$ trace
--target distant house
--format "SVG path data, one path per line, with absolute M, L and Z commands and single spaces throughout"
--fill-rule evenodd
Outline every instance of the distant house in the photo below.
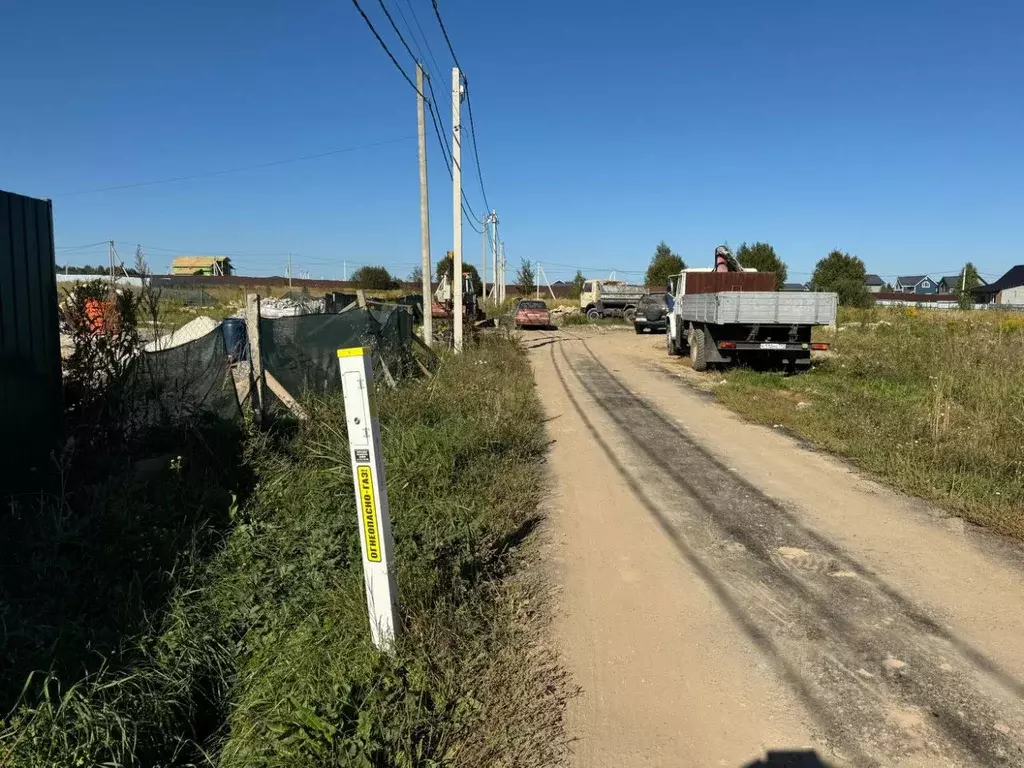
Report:
M 1024 305 L 1024 264 L 1013 267 L 995 282 L 974 289 L 973 293 L 978 303 L 990 303 L 1012 305 Z
M 897 277 L 894 287 L 894 291 L 898 293 L 921 294 L 934 294 L 938 292 L 937 284 L 926 275 L 917 275 L 915 276 L 901 276 Z
M 958 292 L 962 283 L 962 274 L 959 275 L 945 276 L 938 281 L 939 293 L 948 294 L 953 294 Z M 983 286 L 985 284 L 984 280 L 979 277 Z
M 937 283 L 939 293 L 948 294 L 956 293 L 959 289 L 961 284 L 961 275 L 953 275 L 951 276 L 943 276 Z
M 217 256 L 183 256 L 175 258 L 171 263 L 171 275 L 189 275 L 222 276 L 232 274 L 233 270 L 229 257 Z
M 865 284 L 869 292 L 873 293 L 877 293 L 883 290 L 885 284 L 881 277 L 875 274 L 866 274 L 865 279 Z
M 801 292 L 810 291 L 809 284 L 793 283 L 784 283 L 781 290 L 789 292 Z

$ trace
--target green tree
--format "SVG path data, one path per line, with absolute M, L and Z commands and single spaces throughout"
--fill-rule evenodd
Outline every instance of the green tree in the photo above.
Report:
M 573 279 L 569 293 L 569 298 L 578 299 L 582 293 L 585 282 L 586 282 L 582 272 L 578 269 Z
M 786 265 L 777 255 L 773 247 L 767 243 L 758 242 L 748 245 L 744 242 L 740 246 L 735 255 L 741 266 L 751 268 L 761 272 L 769 272 L 775 274 L 775 291 L 781 290 L 788 276 L 788 270 Z
M 969 309 L 973 308 L 974 302 L 973 290 L 982 284 L 981 277 L 973 263 L 968 262 L 961 271 L 956 285 L 954 289 L 954 293 L 958 298 L 958 303 L 961 309 Z
M 520 296 L 527 296 L 535 289 L 535 273 L 531 261 L 527 259 L 523 259 L 520 267 L 516 275 L 515 286 Z
M 664 286 L 671 275 L 679 273 L 686 268 L 685 262 L 678 254 L 674 253 L 663 240 L 657 246 L 646 273 L 645 282 L 647 286 Z
M 453 256 L 450 251 L 448 254 L 438 262 L 435 273 L 438 280 L 442 280 L 443 276 L 447 274 L 450 280 L 454 280 L 453 269 Z M 482 296 L 483 286 L 477 268 L 464 260 L 462 267 L 464 273 L 470 274 L 470 278 L 474 289 L 474 293 L 478 296 Z
M 386 290 L 398 287 L 398 283 L 386 268 L 381 266 L 376 266 L 368 265 L 358 268 L 352 275 L 351 280 L 360 288 L 374 290 Z
M 811 282 L 817 291 L 833 291 L 838 294 L 839 302 L 842 306 L 865 307 L 872 305 L 872 298 L 865 284 L 866 274 L 865 265 L 861 259 L 838 250 L 834 250 L 816 264 Z
M 420 284 L 422 280 L 422 269 L 420 266 L 416 266 L 410 273 L 407 279 L 407 282 L 415 284 Z

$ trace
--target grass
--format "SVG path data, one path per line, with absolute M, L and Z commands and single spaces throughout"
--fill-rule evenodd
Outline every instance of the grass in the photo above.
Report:
M 567 687 L 553 656 L 543 643 L 544 593 L 522 545 L 537 523 L 546 441 L 529 365 L 513 340 L 493 337 L 458 357 L 445 357 L 432 380 L 403 383 L 378 397 L 393 526 L 403 632 L 391 656 L 376 652 L 370 641 L 341 398 L 307 403 L 313 417 L 294 433 L 252 437 L 244 461 L 257 483 L 245 503 L 224 505 L 230 525 L 213 557 L 197 552 L 177 558 L 170 594 L 124 644 L 116 664 L 94 663 L 87 677 L 66 669 L 30 680 L 19 705 L 0 729 L 0 766 L 105 765 L 144 766 L 200 765 L 235 766 L 527 766 L 555 764 L 566 746 L 560 723 Z
M 752 420 L 785 427 L 825 449 L 842 455 L 900 490 L 937 502 L 950 512 L 1000 532 L 1024 538 L 1024 416 L 1024 317 L 996 312 L 928 312 L 873 309 L 841 312 L 837 334 L 822 332 L 820 337 L 833 343 L 834 356 L 802 375 L 790 377 L 741 369 L 724 373 L 725 384 L 714 389 L 720 401 Z

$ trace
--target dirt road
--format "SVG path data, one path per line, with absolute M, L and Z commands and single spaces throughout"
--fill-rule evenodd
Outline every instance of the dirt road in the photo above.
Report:
M 1024 766 L 1024 550 L 1011 542 L 951 522 L 925 504 L 895 494 L 773 430 L 744 423 L 681 380 L 678 362 L 666 358 L 661 337 L 637 337 L 629 331 L 568 330 L 525 334 L 550 430 L 553 492 L 546 548 L 559 591 L 555 636 L 583 694 L 570 706 L 569 727 L 576 739 L 576 766 L 735 766 L 788 764 L 765 761 L 767 750 L 813 749 L 826 765 L 844 766 Z

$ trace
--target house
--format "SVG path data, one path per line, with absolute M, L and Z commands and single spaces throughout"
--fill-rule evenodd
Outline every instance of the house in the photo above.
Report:
M 174 259 L 171 265 L 171 275 L 191 275 L 222 276 L 232 274 L 233 270 L 229 257 L 217 256 L 182 256 Z
M 873 293 L 877 293 L 883 290 L 885 284 L 879 275 L 873 274 L 865 274 L 865 284 L 869 292 Z
M 1024 264 L 1013 267 L 995 282 L 974 289 L 973 294 L 978 303 L 990 303 L 1012 305 L 1024 305 Z
M 929 294 L 934 294 L 938 292 L 937 284 L 925 275 L 917 275 L 913 276 L 898 276 L 894 285 L 894 291 L 898 293 Z
M 938 289 L 939 293 L 948 294 L 953 294 L 959 291 L 961 283 L 961 275 L 953 275 L 949 276 L 943 276 L 938 282 Z
M 948 294 L 955 294 L 959 292 L 962 282 L 963 273 L 951 276 L 945 276 L 938 281 L 939 293 Z M 984 280 L 979 277 L 983 286 L 985 284 Z
M 781 290 L 787 292 L 801 292 L 810 291 L 809 284 L 793 283 L 784 283 Z

